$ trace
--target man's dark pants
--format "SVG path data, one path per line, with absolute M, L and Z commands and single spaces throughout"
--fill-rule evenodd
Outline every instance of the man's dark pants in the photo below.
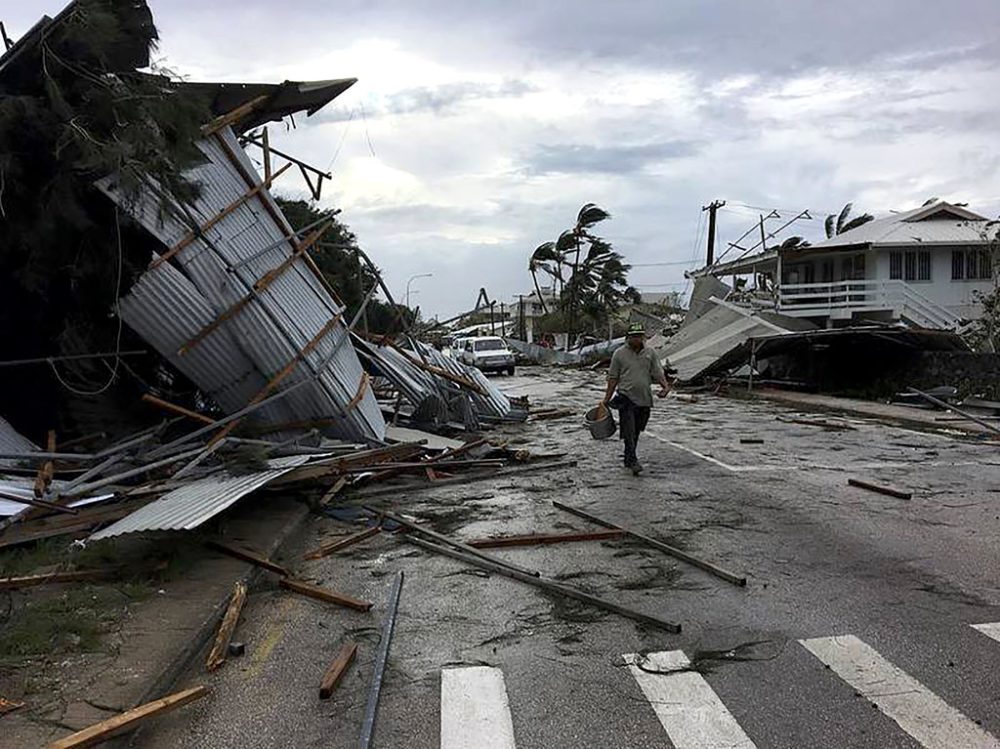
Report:
M 618 392 L 609 404 L 619 411 L 619 424 L 620 436 L 625 446 L 624 465 L 629 468 L 638 462 L 636 451 L 639 434 L 646 428 L 651 412 L 650 407 L 639 406 L 634 403 L 626 396 Z

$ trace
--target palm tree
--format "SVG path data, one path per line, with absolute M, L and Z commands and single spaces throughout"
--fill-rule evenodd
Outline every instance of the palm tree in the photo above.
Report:
M 542 270 L 555 278 L 561 279 L 561 273 L 559 266 L 561 258 L 557 252 L 555 243 L 550 241 L 539 245 L 533 252 L 529 261 L 529 270 L 532 276 L 535 288 L 544 314 L 548 314 L 548 309 L 539 285 L 537 277 L 537 271 Z
M 829 215 L 825 221 L 825 228 L 827 239 L 844 233 L 874 220 L 874 216 L 870 214 L 866 213 L 849 220 L 848 217 L 853 207 L 853 203 L 847 203 L 838 216 L 833 214 Z
M 599 223 L 611 217 L 611 214 L 593 203 L 587 203 L 580 209 L 574 226 L 561 234 L 556 244 L 556 249 L 566 258 L 571 251 L 575 252 L 572 268 L 571 280 L 579 272 L 582 243 L 584 239 L 592 243 L 595 239 L 587 230 Z M 580 284 L 572 284 L 569 305 L 570 325 L 572 326 L 579 300 Z

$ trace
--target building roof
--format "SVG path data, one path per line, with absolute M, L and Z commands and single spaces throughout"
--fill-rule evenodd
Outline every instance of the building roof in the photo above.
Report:
M 857 247 L 861 245 L 880 246 L 893 246 L 917 243 L 928 244 L 972 244 L 988 241 L 987 232 L 996 233 L 987 218 L 961 207 L 943 201 L 912 210 L 893 214 L 869 222 L 849 231 L 812 245 L 809 251 Z

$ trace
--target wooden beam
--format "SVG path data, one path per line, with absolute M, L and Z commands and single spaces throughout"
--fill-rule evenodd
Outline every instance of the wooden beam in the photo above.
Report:
M 5 500 L 30 506 L 35 508 L 74 515 L 78 514 L 79 510 L 70 507 L 66 507 L 50 501 L 39 499 L 22 497 L 11 492 L 0 491 L 0 498 Z
M 204 415 L 170 402 L 146 392 L 141 398 L 142 401 L 174 414 L 183 416 L 203 424 L 213 424 L 214 420 Z
M 0 591 L 12 590 L 51 584 L 56 584 L 73 582 L 102 580 L 119 574 L 121 570 L 117 569 L 104 569 L 102 570 L 86 570 L 67 572 L 58 572 L 26 576 L 0 578 Z
M 229 112 L 219 116 L 209 123 L 203 126 L 201 130 L 203 136 L 209 136 L 214 134 L 223 129 L 236 123 L 241 119 L 251 113 L 271 99 L 272 94 L 263 94 L 240 105 Z
M 263 182 L 255 186 L 242 196 L 233 202 L 196 229 L 191 231 L 166 252 L 153 260 L 147 268 L 151 271 L 171 259 L 228 216 L 251 200 L 259 193 L 270 188 L 274 181 L 292 165 L 288 164 L 272 175 L 266 175 Z
M 50 460 L 39 467 L 34 484 L 34 493 L 37 498 L 41 499 L 47 491 L 54 477 L 54 462 Z M 47 437 L 47 451 L 51 453 L 56 453 L 56 432 L 53 430 L 48 430 Z
M 479 539 L 468 541 L 469 546 L 476 548 L 501 548 L 519 546 L 544 545 L 573 542 L 613 540 L 621 539 L 625 533 L 620 530 L 609 530 L 586 533 L 524 535 Z
M 291 573 L 284 567 L 252 551 L 231 545 L 215 540 L 209 540 L 207 543 L 208 546 L 222 553 L 268 570 L 284 577 L 288 577 Z
M 319 559 L 372 537 L 378 534 L 381 530 L 379 525 L 351 535 L 345 538 L 322 545 L 312 551 L 305 554 L 303 558 L 309 560 Z
M 912 493 L 885 486 L 873 484 L 859 479 L 849 478 L 848 483 L 849 485 L 901 499 L 908 500 L 912 498 Z
M 206 660 L 206 669 L 211 672 L 217 669 L 225 662 L 228 651 L 229 644 L 236 627 L 247 596 L 247 588 L 244 582 L 236 581 L 229 605 L 220 625 L 212 648 Z
M 291 591 L 326 602 L 365 612 L 371 609 L 372 603 L 360 600 L 300 581 L 285 577 L 279 581 L 280 586 Z
M 340 476 L 331 487 L 323 496 L 319 501 L 319 505 L 323 507 L 327 506 L 344 487 L 348 482 L 348 476 Z
M 358 647 L 356 643 L 346 643 L 342 647 L 322 678 L 319 693 L 320 699 L 328 699 L 355 658 Z
M 145 704 L 50 743 L 46 749 L 76 749 L 95 746 L 106 741 L 114 736 L 129 730 L 144 721 L 178 708 L 203 697 L 209 692 L 205 686 L 197 686 Z

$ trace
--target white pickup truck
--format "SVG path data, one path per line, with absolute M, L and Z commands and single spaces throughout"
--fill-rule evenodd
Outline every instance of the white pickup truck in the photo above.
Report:
M 515 361 L 514 354 L 507 346 L 506 342 L 501 337 L 476 337 L 465 339 L 459 359 L 464 363 L 477 368 L 484 372 L 505 372 L 509 375 L 515 375 Z

